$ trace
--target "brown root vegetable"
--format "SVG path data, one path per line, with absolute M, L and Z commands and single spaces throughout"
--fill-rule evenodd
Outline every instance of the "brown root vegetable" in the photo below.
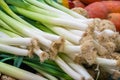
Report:
M 96 2 L 92 3 L 85 7 L 85 8 L 87 11 L 90 18 L 102 18 L 102 19 L 106 18 L 106 17 L 108 13 L 108 11 L 106 7 L 100 2 Z
M 120 1 L 101 1 L 101 2 L 107 9 L 109 13 L 119 13 L 120 11 Z
M 16 80 L 16 79 L 6 75 L 2 75 L 0 80 Z
M 103 1 L 101 0 L 79 0 L 85 4 L 89 4 L 94 2 Z
M 116 31 L 115 25 L 110 21 L 108 20 L 102 19 L 104 20 L 99 21 L 99 23 L 95 25 L 97 25 L 96 28 L 97 26 L 96 30 L 101 32 L 102 31 L 106 29 L 110 29 L 111 30 Z
M 120 13 L 110 13 L 109 15 L 108 13 L 107 19 L 114 23 L 115 26 L 117 31 L 120 31 L 120 21 L 119 23 L 120 19 Z
M 79 14 L 84 15 L 82 16 L 88 17 L 88 14 L 86 10 L 82 8 L 78 7 L 77 7 L 70 9 L 78 13 Z

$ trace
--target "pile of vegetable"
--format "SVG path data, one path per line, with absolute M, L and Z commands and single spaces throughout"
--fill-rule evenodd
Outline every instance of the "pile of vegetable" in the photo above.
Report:
M 116 31 L 116 27 L 111 21 L 103 19 L 97 18 L 88 18 L 69 9 L 61 5 L 53 0 L 0 0 L 0 57 L 0 76 L 1 80 L 58 80 L 96 80 L 101 79 L 101 80 L 110 78 L 117 79 L 120 77 L 120 71 L 119 73 L 120 65 L 120 53 L 119 55 L 120 47 L 120 34 Z M 106 76 L 103 78 L 100 76 Z
M 120 16 L 120 0 L 65 0 L 69 3 L 65 5 L 69 5 L 68 9 L 69 8 L 81 8 L 85 9 L 87 13 L 86 13 L 88 17 L 93 18 L 97 18 L 106 19 L 111 21 L 115 24 L 117 31 L 120 31 L 120 22 L 119 24 Z

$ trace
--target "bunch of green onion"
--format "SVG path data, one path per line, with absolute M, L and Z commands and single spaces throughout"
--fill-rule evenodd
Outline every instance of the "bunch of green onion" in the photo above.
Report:
M 104 69 L 112 74 L 118 70 L 119 66 L 118 64 L 119 60 L 100 57 L 95 54 L 100 54 L 98 55 L 102 56 L 109 52 L 112 53 L 116 50 L 114 49 L 110 50 L 103 46 L 96 37 L 101 36 L 103 36 L 103 34 L 107 35 L 108 38 L 112 39 L 110 35 L 117 35 L 114 25 L 110 24 L 109 27 L 108 27 L 101 31 L 101 28 L 95 26 L 100 26 L 102 23 L 98 25 L 98 24 L 101 20 L 97 19 L 93 19 L 87 18 L 75 12 L 68 9 L 57 3 L 52 0 L 0 0 L 0 52 L 1 50 L 0 57 L 0 72 L 7 75 L 11 76 L 17 79 L 24 80 L 59 80 L 57 79 L 64 80 L 93 80 L 93 78 L 87 71 L 82 64 L 80 64 L 82 59 L 80 55 L 82 55 L 82 56 L 86 62 L 91 65 L 94 64 L 98 64 L 104 68 Z M 40 74 L 41 75 L 37 75 L 29 71 L 29 72 L 20 68 L 20 64 L 25 64 L 27 65 Z M 5 61 L 9 61 L 10 60 L 14 61 L 15 64 L 19 65 L 19 68 L 6 64 Z M 84 54 L 89 54 L 93 57 L 88 58 L 84 57 Z M 117 43 L 119 43 L 119 36 L 116 40 Z M 79 62 L 75 64 L 74 60 L 76 60 Z M 90 24 L 95 24 L 91 26 Z M 23 57 L 21 58 L 19 60 L 19 57 Z M 85 49 L 86 51 L 82 51 Z M 89 52 L 87 52 L 88 49 Z M 11 54 L 10 56 L 8 55 Z

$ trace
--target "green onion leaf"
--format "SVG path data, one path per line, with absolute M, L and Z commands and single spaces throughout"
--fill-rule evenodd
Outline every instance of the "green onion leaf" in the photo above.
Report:
M 15 57 L 13 65 L 17 67 L 21 67 L 19 66 L 21 65 L 23 60 L 23 56 L 16 56 L 16 59 Z

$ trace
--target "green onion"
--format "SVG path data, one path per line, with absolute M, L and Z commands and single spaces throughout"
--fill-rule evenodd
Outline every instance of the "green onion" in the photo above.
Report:
M 54 8 L 46 4 L 36 0 L 25 0 L 28 2 L 40 8 L 42 8 L 49 11 L 62 15 L 64 15 L 65 18 L 73 18 L 73 17 L 60 10 Z
M 57 78 L 41 70 L 34 67 L 31 67 L 41 74 L 50 80 L 59 80 Z
M 56 25 L 65 27 L 75 29 L 85 30 L 88 26 L 88 25 L 81 23 L 81 24 L 77 22 L 72 20 L 67 20 L 69 19 L 65 20 L 67 19 L 55 18 L 48 16 L 47 16 L 33 12 L 27 10 L 17 7 L 12 7 L 12 11 L 13 10 L 18 13 L 23 15 L 34 20 L 45 23 Z M 30 16 L 33 15 L 35 16 Z
M 71 67 L 77 72 L 83 76 L 84 76 L 85 80 L 93 80 L 92 76 L 91 76 L 83 66 L 74 62 L 66 55 L 61 53 L 62 54 L 59 54 L 62 59 Z
M 27 46 L 31 45 L 32 39 L 30 38 L 0 38 L 0 43 L 8 45 L 14 45 L 18 46 L 22 45 L 23 46 Z
M 9 36 L 5 33 L 0 31 L 0 37 L 3 38 L 7 38 L 5 37 L 9 38 Z M 0 30 L 1 30 L 1 29 L 0 28 Z
M 23 56 L 27 56 L 29 52 L 27 49 L 23 49 L 15 47 L 2 44 L 0 44 L 0 51 L 13 54 Z
M 27 26 L 19 22 L 8 16 L 4 13 L 1 11 L 0 12 L 0 18 L 8 24 L 12 26 L 10 27 L 12 27 L 16 30 L 24 35 L 32 37 L 37 37 L 39 40 L 39 42 L 49 48 L 51 45 L 51 41 L 46 39 L 39 35 L 32 33 L 31 33 L 30 29 L 26 27 Z
M 21 36 L 17 34 L 10 31 L 6 30 L 2 28 L 0 28 L 0 32 L 2 32 L 8 36 L 9 38 L 12 37 L 21 37 Z M 6 38 L 6 37 L 7 36 L 3 37 Z
M 10 27 L 3 21 L 0 19 L 0 26 L 3 27 L 3 28 L 11 31 L 14 32 L 14 30 Z
M 18 16 L 14 13 L 4 1 L 5 0 L 0 0 L 0 5 L 1 3 L 0 7 L 1 5 L 3 9 L 11 16 L 15 19 L 29 26 L 32 26 L 30 25 Z
M 17 79 L 24 80 L 48 80 L 46 79 L 41 76 L 36 75 L 32 73 L 21 69 L 7 64 L 0 62 L 0 72 L 2 72 L 2 73 L 13 77 Z
M 79 42 L 81 38 L 81 37 L 78 36 L 73 34 L 66 29 L 63 28 L 58 26 L 54 26 L 45 24 L 43 24 L 57 34 L 63 37 L 67 40 L 74 44 L 79 44 Z
M 62 70 L 60 72 L 57 68 L 57 67 L 50 65 L 42 63 L 43 64 L 39 63 L 33 62 L 30 60 L 29 62 L 28 60 L 26 61 L 27 60 L 24 61 L 22 62 L 32 67 L 39 69 L 48 73 L 52 75 L 57 77 L 62 76 L 64 79 L 69 80 L 73 80 L 70 76 L 66 75 Z
M 52 0 L 44 0 L 45 2 L 54 7 L 58 9 L 67 13 L 76 18 L 85 19 L 87 19 L 85 17 L 71 10 L 70 10 L 67 8 L 59 4 Z
M 35 6 L 21 0 L 19 0 L 14 3 L 14 0 L 7 0 L 9 1 L 6 0 L 7 3 L 17 6 L 23 8 L 27 9 L 31 11 L 32 11 L 43 14 L 55 17 L 59 17 L 61 15 L 58 15 L 52 12 L 49 12 L 41 8 L 39 8 Z M 9 11 L 7 9 L 4 10 Z M 11 14 L 14 16 L 16 15 Z M 23 19 L 22 22 L 24 23 L 26 22 L 23 22 Z M 18 19 L 17 17 L 16 19 Z M 20 4 L 21 4 L 21 5 L 20 6 Z M 21 20 L 20 19 L 20 21 L 21 21 Z
M 69 75 L 74 79 L 77 80 L 83 80 L 83 76 L 82 76 L 76 72 L 72 69 L 70 69 L 72 68 L 68 66 L 61 58 L 57 56 L 55 61 L 60 67 L 62 69 Z

